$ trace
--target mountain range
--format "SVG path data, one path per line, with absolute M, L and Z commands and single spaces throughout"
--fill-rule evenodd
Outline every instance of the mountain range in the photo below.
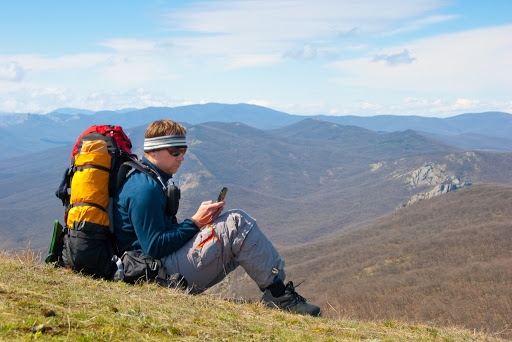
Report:
M 361 127 L 340 125 L 316 119 L 307 119 L 279 129 L 263 130 L 239 123 L 219 123 L 186 124 L 190 146 L 186 161 L 174 179 L 183 192 L 180 208 L 181 218 L 190 217 L 203 199 L 212 199 L 223 186 L 229 187 L 228 208 L 244 208 L 259 220 L 263 230 L 277 243 L 284 245 L 304 242 L 369 223 L 405 204 L 415 195 L 429 190 L 440 184 L 457 184 L 491 182 L 510 184 L 512 177 L 512 154 L 480 151 L 465 151 L 411 130 L 401 132 L 379 133 Z M 35 248 L 46 247 L 48 230 L 54 220 L 62 217 L 63 209 L 54 195 L 63 173 L 69 163 L 72 143 L 27 155 L 2 160 L 0 171 L 0 234 L 3 238 L 0 247 L 21 248 L 30 241 Z M 145 125 L 126 130 L 134 145 L 134 152 L 141 156 Z
M 385 115 L 370 117 L 344 116 L 328 116 L 324 115 L 308 116 L 292 115 L 256 105 L 242 104 L 234 105 L 212 103 L 201 105 L 193 105 L 169 108 L 165 107 L 151 107 L 143 109 L 125 109 L 117 111 L 104 111 L 94 112 L 70 108 L 59 109 L 47 114 L 8 114 L 0 115 L 0 159 L 41 150 L 73 142 L 80 133 L 90 126 L 96 124 L 114 124 L 129 128 L 133 128 L 161 118 L 171 118 L 176 121 L 194 124 L 217 121 L 222 122 L 240 122 L 252 127 L 266 130 L 284 127 L 308 118 L 315 118 L 345 126 L 356 126 L 379 132 L 388 132 L 403 131 L 409 129 L 424 133 L 436 139 L 466 150 L 512 151 L 512 115 L 499 112 L 492 112 L 473 114 L 464 114 L 443 119 L 414 116 L 395 116 Z

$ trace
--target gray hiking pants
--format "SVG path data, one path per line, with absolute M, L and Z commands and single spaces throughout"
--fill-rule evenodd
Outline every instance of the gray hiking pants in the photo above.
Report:
M 277 273 L 283 281 L 285 280 L 284 265 L 284 260 L 278 253 L 272 244 L 260 230 L 255 220 L 241 210 L 231 210 L 219 216 L 213 223 L 207 225 L 179 250 L 161 259 L 168 274 L 179 273 L 186 279 L 192 292 L 199 293 L 221 281 L 229 273 L 240 265 L 262 290 L 271 284 Z

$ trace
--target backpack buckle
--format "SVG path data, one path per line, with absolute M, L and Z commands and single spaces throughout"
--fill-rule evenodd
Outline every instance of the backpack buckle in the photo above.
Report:
M 153 261 L 150 266 L 151 271 L 157 271 L 159 268 L 159 264 L 155 261 Z

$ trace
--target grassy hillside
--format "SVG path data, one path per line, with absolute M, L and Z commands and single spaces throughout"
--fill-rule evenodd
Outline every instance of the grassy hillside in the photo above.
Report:
M 30 251 L 23 254 L 0 254 L 0 339 L 12 341 L 35 339 L 43 341 L 154 341 L 169 340 L 192 341 L 436 341 L 499 341 L 490 336 L 466 330 L 404 323 L 389 320 L 376 322 L 364 322 L 346 319 L 337 320 L 299 316 L 269 309 L 258 303 L 238 303 L 206 295 L 192 296 L 175 290 L 160 288 L 153 285 L 143 284 L 135 286 L 97 280 L 40 264 Z

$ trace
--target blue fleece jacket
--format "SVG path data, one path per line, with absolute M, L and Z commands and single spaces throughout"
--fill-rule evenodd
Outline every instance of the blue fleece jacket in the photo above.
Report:
M 171 216 L 165 214 L 166 198 L 161 186 L 157 181 L 141 172 L 135 171 L 127 179 L 115 198 L 114 203 L 114 224 L 117 243 L 118 248 L 139 251 L 158 259 L 168 255 L 179 249 L 200 230 L 192 220 L 187 219 L 181 223 L 173 224 Z M 146 159 L 142 158 L 144 162 L 157 170 L 165 183 L 173 176 L 166 174 Z

